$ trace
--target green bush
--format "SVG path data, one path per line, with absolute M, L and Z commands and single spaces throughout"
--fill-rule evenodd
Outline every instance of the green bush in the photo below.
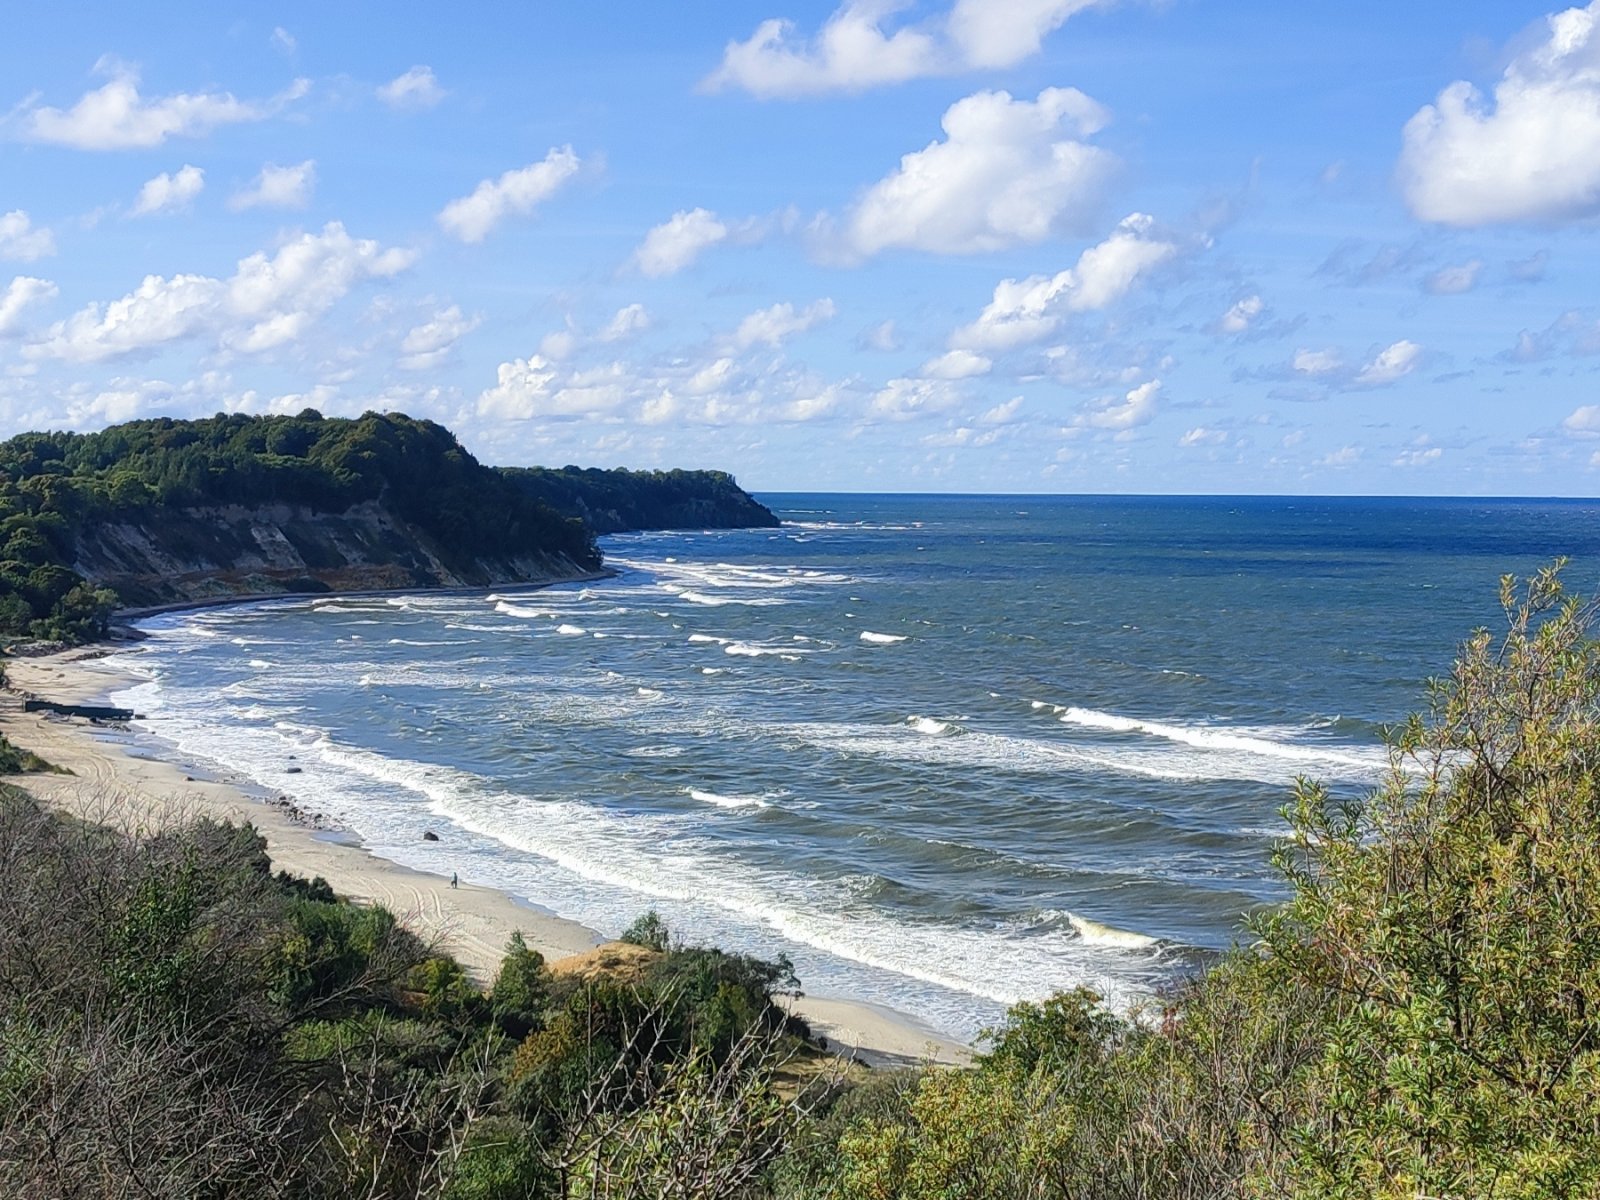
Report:
M 514 1036 L 521 1037 L 535 1029 L 550 998 L 551 980 L 542 955 L 528 947 L 521 932 L 516 930 L 509 941 L 490 994 L 490 999 L 495 1016 L 505 1031 Z
M 669 950 L 671 939 L 669 930 L 665 922 L 653 908 L 634 921 L 619 937 L 620 941 L 660 952 Z

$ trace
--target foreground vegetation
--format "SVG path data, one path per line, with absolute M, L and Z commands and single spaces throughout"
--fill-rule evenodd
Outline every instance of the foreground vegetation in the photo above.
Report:
M 1600 1194 L 1600 659 L 1595 606 L 1566 595 L 1552 570 L 1505 594 L 1506 631 L 1473 636 L 1421 715 L 1394 732 L 1394 771 L 1365 801 L 1334 803 L 1317 784 L 1301 783 L 1288 810 L 1292 831 L 1276 855 L 1290 898 L 1254 925 L 1249 944 L 1131 1021 L 1077 991 L 1015 1009 L 973 1069 L 895 1072 L 799 1087 L 788 1073 L 801 1044 L 772 999 L 793 984 L 783 965 L 675 946 L 656 922 L 636 926 L 637 955 L 594 974 L 555 976 L 526 948 L 513 944 L 491 992 L 478 994 L 451 960 L 430 954 L 381 911 L 341 905 L 317 885 L 271 875 L 251 831 L 200 824 L 138 840 L 45 814 L 11 792 L 0 800 L 0 1192 L 22 1195 L 828 1198 L 832 1200 L 1197 1200 L 1216 1197 L 1584 1197 Z

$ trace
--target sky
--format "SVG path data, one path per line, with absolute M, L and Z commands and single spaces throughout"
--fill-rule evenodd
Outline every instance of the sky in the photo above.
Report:
M 401 412 L 446 423 L 480 459 L 494 464 L 725 468 L 756 491 L 1600 495 L 1600 1 L 1567 10 L 1517 0 L 1301 5 L 1253 0 L 809 0 L 525 5 L 175 3 L 18 6 L 0 43 L 0 434 L 212 413 Z

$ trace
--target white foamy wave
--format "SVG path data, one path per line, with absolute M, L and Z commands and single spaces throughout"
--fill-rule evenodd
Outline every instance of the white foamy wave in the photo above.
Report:
M 715 667 L 700 667 L 700 673 L 704 675 L 718 675 L 727 673 L 727 668 Z
M 260 669 L 270 669 L 275 665 L 268 661 L 261 659 L 250 659 L 248 665 L 253 668 Z
M 392 638 L 388 640 L 388 645 L 399 645 L 415 647 L 435 647 L 439 646 L 472 644 L 473 639 L 418 640 L 398 638 Z
M 918 733 L 935 737 L 946 737 L 955 735 L 963 732 L 960 726 L 954 723 L 916 715 L 906 717 L 906 724 Z
M 639 697 L 649 699 L 657 699 L 663 697 L 664 693 L 657 689 L 642 686 L 636 688 L 636 693 Z
M 784 731 L 807 742 L 835 750 L 897 760 L 929 762 L 965 769 L 975 767 L 1031 774 L 1055 775 L 1066 769 L 1096 775 L 1108 772 L 1169 781 L 1189 781 L 1214 778 L 1261 779 L 1260 759 L 1194 753 L 1186 755 L 1171 752 L 1099 751 L 1034 739 L 962 729 L 960 736 L 931 735 L 910 739 L 879 726 L 855 724 L 804 723 L 781 726 Z
M 687 640 L 691 643 L 712 644 L 717 644 L 724 645 L 729 644 L 730 639 L 698 633 L 693 633 L 688 636 Z
M 795 662 L 808 652 L 788 646 L 782 647 L 774 647 L 745 642 L 734 642 L 724 647 L 724 653 L 734 656 L 747 657 L 761 657 L 774 656 L 786 661 Z
M 556 617 L 557 613 L 544 609 L 536 609 L 510 603 L 506 601 L 500 601 L 495 604 L 495 611 L 504 615 L 512 616 L 524 619 L 543 619 Z
M 726 795 L 698 789 L 684 788 L 685 793 L 695 800 L 726 809 L 757 808 L 769 807 L 769 801 L 761 797 L 749 796 Z
M 257 704 L 230 706 L 230 716 L 235 719 L 253 721 L 277 721 L 286 713 L 302 712 L 302 706 L 282 706 L 274 707 Z
M 1072 927 L 1086 945 L 1109 948 L 1133 950 L 1149 948 L 1157 944 L 1158 939 L 1150 936 L 1109 926 L 1069 912 L 1068 919 Z
M 1297 744 L 1234 732 L 1221 728 L 1184 726 L 1138 719 L 1074 706 L 1065 708 L 1059 719 L 1066 724 L 1118 732 L 1136 733 L 1184 744 L 1205 750 L 1231 751 L 1299 762 L 1340 765 L 1359 769 L 1364 772 L 1381 770 L 1387 761 L 1383 755 L 1370 751 L 1363 753 L 1358 748 L 1336 749 L 1304 744 Z
M 861 631 L 859 635 L 859 641 L 875 644 L 893 644 L 906 641 L 908 637 L 901 635 L 892 635 L 869 631 Z
M 580 636 L 584 635 L 589 631 L 579 626 L 568 624 L 562 624 L 557 627 L 556 633 L 561 635 L 568 636 Z
M 691 590 L 684 590 L 676 594 L 680 599 L 699 605 L 717 607 L 732 605 L 755 607 L 778 606 L 790 604 L 789 600 L 779 597 L 743 597 L 715 596 Z
M 673 758 L 680 757 L 684 752 L 682 748 L 677 746 L 647 746 L 643 747 L 637 747 L 623 751 L 623 754 L 629 757 L 650 759 L 661 758 Z

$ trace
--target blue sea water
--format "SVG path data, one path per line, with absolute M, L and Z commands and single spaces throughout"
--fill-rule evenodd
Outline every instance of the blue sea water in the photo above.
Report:
M 967 1037 L 1015 1001 L 1083 983 L 1126 1005 L 1235 939 L 1244 915 L 1284 894 L 1267 861 L 1294 777 L 1320 777 L 1341 795 L 1368 789 L 1387 764 L 1380 729 L 1420 705 L 1425 678 L 1447 671 L 1457 642 L 1498 618 L 1497 579 L 1571 554 L 1573 584 L 1592 590 L 1600 557 L 1600 503 L 1573 501 L 776 495 L 763 497 L 785 521 L 781 529 L 625 535 L 603 541 L 616 577 L 596 583 L 486 594 L 302 599 L 163 616 L 145 623 L 153 638 L 118 662 L 147 680 L 129 693 L 149 733 L 334 817 L 385 858 L 495 886 L 613 935 L 649 907 L 694 939 L 794 960 L 808 991 L 870 998 Z

